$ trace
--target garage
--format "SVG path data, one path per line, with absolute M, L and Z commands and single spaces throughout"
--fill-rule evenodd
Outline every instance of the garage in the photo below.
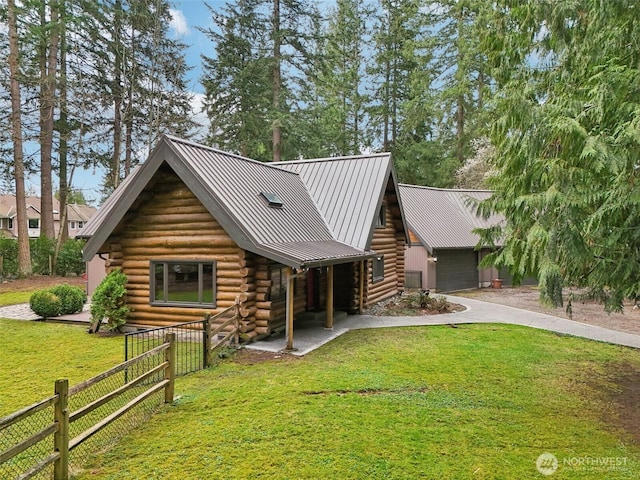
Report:
M 477 252 L 471 249 L 457 249 L 447 250 L 439 249 L 434 251 L 434 255 L 437 259 L 436 268 L 436 288 L 438 292 L 447 292 L 466 289 L 477 288 L 479 280 L 477 266 Z

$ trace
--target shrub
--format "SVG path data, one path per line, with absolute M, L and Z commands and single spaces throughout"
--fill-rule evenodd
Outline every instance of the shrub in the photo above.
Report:
M 1 233 L 0 236 L 0 257 L 2 257 L 0 272 L 0 277 L 15 276 L 18 272 L 18 244 L 16 239 L 4 237 Z
M 60 315 L 62 310 L 62 304 L 59 297 L 49 290 L 38 290 L 31 295 L 30 300 L 30 307 L 35 313 L 41 317 L 46 318 L 54 317 Z
M 57 273 L 62 276 L 65 276 L 70 273 L 74 273 L 78 275 L 84 272 L 86 268 L 85 262 L 83 260 L 82 253 L 85 243 L 83 240 L 78 240 L 70 238 L 62 245 L 58 254 L 56 269 Z
M 54 254 L 55 250 L 55 240 L 44 237 L 38 237 L 30 241 L 32 268 L 33 274 L 46 275 L 51 274 L 50 267 L 50 261 Z
M 120 270 L 113 270 L 108 274 L 98 286 L 92 295 L 91 310 L 92 322 L 101 321 L 106 318 L 108 323 L 108 330 L 117 330 L 126 323 L 126 317 L 129 311 L 125 303 L 126 299 L 126 288 L 127 279 L 125 274 Z
M 61 303 L 61 315 L 72 314 L 81 311 L 86 301 L 87 297 L 85 293 L 81 288 L 69 285 L 59 285 L 48 290 L 59 298 Z

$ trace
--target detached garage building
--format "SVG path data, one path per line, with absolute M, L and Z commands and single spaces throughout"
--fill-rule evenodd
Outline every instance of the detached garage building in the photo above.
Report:
M 475 228 L 486 228 L 504 221 L 500 216 L 492 216 L 487 221 L 475 214 L 474 201 L 487 199 L 493 192 L 484 190 L 466 190 L 442 189 L 401 184 L 400 189 L 401 197 L 410 234 L 410 245 L 407 250 L 405 260 L 405 287 L 410 288 L 424 288 L 440 292 L 444 292 L 490 286 L 493 278 L 499 278 L 496 268 L 478 270 L 479 263 L 489 250 L 474 250 L 480 238 L 472 232 Z

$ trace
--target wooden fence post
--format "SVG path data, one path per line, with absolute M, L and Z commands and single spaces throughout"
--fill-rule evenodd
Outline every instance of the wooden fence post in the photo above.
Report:
M 165 389 L 165 403 L 172 403 L 174 398 L 176 362 L 176 345 L 175 341 L 176 333 L 168 333 L 165 338 L 165 342 L 169 342 L 169 348 L 165 352 L 165 360 L 169 363 L 165 370 L 165 380 L 169 381 Z
M 54 435 L 54 448 L 61 456 L 54 462 L 54 480 L 68 480 L 69 476 L 69 423 L 68 400 L 68 390 L 69 386 L 68 379 L 60 379 L 55 382 L 55 394 L 58 395 L 58 400 L 55 405 L 54 410 L 54 422 L 57 423 L 58 428 Z
M 203 356 L 204 369 L 211 365 L 211 353 L 212 341 L 211 313 L 206 313 L 204 320 L 204 348 Z

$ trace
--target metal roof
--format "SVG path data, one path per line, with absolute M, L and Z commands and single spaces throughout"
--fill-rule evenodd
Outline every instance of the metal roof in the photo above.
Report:
M 482 190 L 470 190 L 442 189 L 410 185 L 400 184 L 400 191 L 407 221 L 410 228 L 431 253 L 433 249 L 450 248 L 474 248 L 478 243 L 479 237 L 471 231 L 476 228 L 486 228 L 503 222 L 503 217 L 496 215 L 492 216 L 486 220 L 476 215 L 473 200 L 485 200 L 492 195 L 492 191 Z
M 96 254 L 161 165 L 165 161 L 186 184 L 240 247 L 294 267 L 307 266 L 324 263 L 339 263 L 340 259 L 367 258 L 371 252 L 344 244 L 333 236 L 298 174 L 287 170 L 166 135 L 148 158 L 107 200 L 96 217 L 79 233 L 90 238 L 85 249 L 85 259 Z M 274 193 L 283 203 L 279 208 L 270 207 L 262 192 Z
M 361 249 L 369 249 L 374 226 L 374 220 L 379 210 L 389 177 L 392 173 L 392 162 L 390 153 L 282 162 L 277 162 L 278 167 L 299 173 L 315 203 L 332 231 L 335 238 L 345 243 Z

